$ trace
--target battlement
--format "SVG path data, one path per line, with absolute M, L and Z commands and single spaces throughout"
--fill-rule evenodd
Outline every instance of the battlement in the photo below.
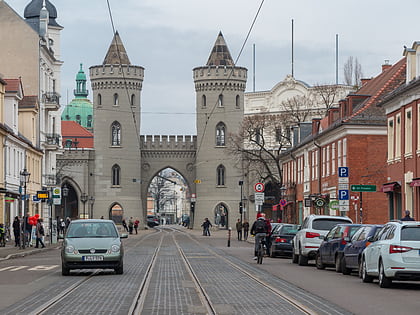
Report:
M 140 135 L 141 141 L 141 150 L 197 150 L 197 136 L 193 135 Z
M 89 69 L 91 81 L 102 79 L 113 79 L 125 77 L 126 79 L 131 80 L 129 79 L 143 80 L 144 76 L 144 68 L 140 66 L 126 65 L 122 65 L 116 64 L 114 65 L 107 64 L 103 65 L 91 66 Z
M 232 81 L 236 81 L 247 82 L 247 69 L 243 67 L 219 66 L 206 66 L 204 67 L 198 67 L 193 69 L 193 78 L 195 82 L 199 81 L 208 80 L 227 80 L 228 78 Z

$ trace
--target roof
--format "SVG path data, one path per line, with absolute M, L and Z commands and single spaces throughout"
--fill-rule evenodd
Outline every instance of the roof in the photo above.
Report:
M 29 96 L 24 96 L 22 100 L 19 101 L 19 108 L 33 108 L 38 109 L 38 97 L 35 95 L 31 95 Z
M 222 32 L 219 32 L 219 33 L 212 50 L 207 62 L 207 66 L 234 66 L 234 62 L 232 58 L 226 43 L 222 34 Z
M 28 23 L 29 24 L 37 31 L 36 27 L 39 26 L 39 19 L 41 10 L 43 7 L 43 0 L 32 0 L 26 7 L 24 11 L 24 16 Z M 56 21 L 57 16 L 57 11 L 55 7 L 50 1 L 46 0 L 45 2 L 47 11 L 48 11 L 49 17 L 49 25 L 52 26 L 56 26 L 61 27 Z
M 80 125 L 74 121 L 61 121 L 61 130 L 63 142 L 63 147 L 65 147 L 66 140 L 70 139 L 74 142 L 78 141 L 77 148 L 93 148 L 94 141 L 93 134 Z
M 110 46 L 103 62 L 103 65 L 108 64 L 124 64 L 129 65 L 131 64 L 127 54 L 125 48 L 119 35 L 118 31 L 117 31 L 114 36 L 114 37 Z
M 21 80 L 19 79 L 4 79 L 4 80 L 7 84 L 5 88 L 5 91 L 8 92 L 18 92 L 20 89 Z

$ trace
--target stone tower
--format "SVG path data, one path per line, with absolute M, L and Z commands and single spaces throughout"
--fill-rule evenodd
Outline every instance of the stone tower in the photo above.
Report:
M 196 192 L 197 201 L 195 206 L 194 219 L 195 227 L 199 226 L 204 218 L 208 217 L 212 223 L 216 223 L 223 228 L 233 226 L 239 216 L 239 206 L 241 189 L 238 182 L 242 180 L 241 161 L 234 160 L 225 150 L 229 146 L 228 134 L 238 132 L 244 113 L 244 94 L 247 78 L 247 69 L 235 66 L 221 31 L 217 38 L 206 65 L 193 69 L 193 73 L 196 95 L 196 113 L 197 139 L 196 170 L 197 177 Z
M 113 218 L 117 223 L 124 217 L 138 217 L 142 223 L 143 215 L 140 191 L 141 165 L 140 140 L 140 100 L 144 71 L 143 67 L 131 64 L 118 32 L 116 32 L 102 65 L 90 66 L 90 76 L 93 95 L 94 111 L 94 123 L 95 171 L 88 176 L 94 176 L 94 183 L 95 199 L 93 217 Z

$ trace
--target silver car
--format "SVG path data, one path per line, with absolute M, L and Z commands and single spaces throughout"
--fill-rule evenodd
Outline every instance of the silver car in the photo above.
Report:
M 128 234 L 119 234 L 118 230 L 115 224 L 112 220 L 102 220 L 88 219 L 86 220 L 76 220 L 71 222 L 65 235 L 63 245 L 61 252 L 62 268 L 62 275 L 69 275 L 71 269 L 114 269 L 117 274 L 123 274 L 123 258 L 124 254 L 123 245 L 121 241 L 122 238 L 127 238 Z

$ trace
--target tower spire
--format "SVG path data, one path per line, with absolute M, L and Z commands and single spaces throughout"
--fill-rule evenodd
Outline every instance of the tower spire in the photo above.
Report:
M 76 76 L 76 89 L 74 92 L 75 97 L 78 98 L 82 98 L 86 99 L 88 95 L 88 92 L 86 88 L 86 80 L 87 82 L 86 76 L 83 70 L 83 65 L 84 64 L 80 63 L 80 69 Z
M 127 54 L 125 48 L 119 35 L 118 31 L 117 30 L 103 62 L 104 66 L 106 64 L 124 64 L 129 65 L 131 64 Z
M 232 58 L 224 38 L 222 32 L 220 31 L 214 45 L 206 65 L 209 66 L 234 66 L 234 62 Z

